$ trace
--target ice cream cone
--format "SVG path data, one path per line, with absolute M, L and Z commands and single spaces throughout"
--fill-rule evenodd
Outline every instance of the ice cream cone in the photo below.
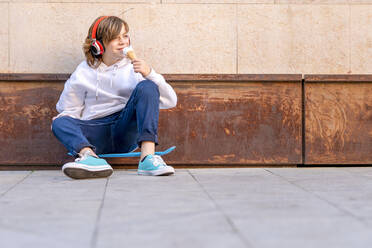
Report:
M 135 58 L 136 60 L 136 56 L 134 51 L 132 47 L 130 46 L 123 49 L 123 51 L 124 55 L 128 57 L 129 59 L 133 61 Z
M 127 53 L 127 57 L 131 60 L 137 59 L 136 58 L 136 56 L 134 51 L 132 50 L 133 51 L 128 51 Z

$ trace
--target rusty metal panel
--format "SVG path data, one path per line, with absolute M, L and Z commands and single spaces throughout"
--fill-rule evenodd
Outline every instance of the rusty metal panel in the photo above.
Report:
M 55 105 L 64 85 L 60 83 L 43 83 L 1 82 L 0 87 L 0 164 L 10 165 L 15 164 L 54 164 L 66 162 L 68 158 L 63 146 L 58 143 L 51 131 L 51 118 L 56 115 Z
M 301 80 L 297 83 L 213 83 L 177 84 L 176 88 L 179 99 L 177 108 L 162 112 L 160 118 L 160 142 L 177 145 L 177 151 L 166 158 L 170 163 L 177 164 L 276 164 L 297 164 L 302 162 L 301 158 L 302 154 L 301 147 L 302 143 L 301 98 Z
M 272 83 L 248 82 L 171 82 L 178 95 L 178 107 L 168 110 L 161 110 L 159 128 L 160 149 L 166 148 L 172 145 L 176 145 L 177 149 L 166 157 L 168 164 L 204 165 L 293 164 L 302 163 L 302 140 L 301 81 L 295 82 L 276 82 Z M 0 95 L 0 164 L 12 165 L 21 164 L 37 165 L 50 164 L 62 164 L 72 159 L 66 155 L 66 151 L 50 131 L 51 119 L 56 113 L 55 104 L 63 87 L 63 82 L 16 82 L 1 82 Z M 115 164 L 132 164 L 137 163 L 137 159 L 113 159 L 109 161 Z
M 226 82 L 291 82 L 297 82 L 302 80 L 302 74 L 162 74 L 168 82 Z M 61 74 L 35 73 L 0 73 L 0 81 L 15 82 L 43 82 L 66 81 L 70 76 L 70 74 Z
M 372 143 L 372 84 L 368 83 L 372 78 L 360 77 L 348 75 L 347 78 L 340 76 L 313 76 L 305 79 L 305 160 L 305 164 L 372 164 L 372 155 L 371 151 Z

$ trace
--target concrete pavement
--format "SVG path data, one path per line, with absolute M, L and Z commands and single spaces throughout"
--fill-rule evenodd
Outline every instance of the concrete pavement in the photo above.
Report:
M 73 180 L 66 177 L 59 171 L 0 171 L 0 248 L 25 247 L 77 247 L 81 248 L 120 247 L 194 247 L 238 247 L 312 247 L 338 247 L 370 247 L 372 243 L 372 167 L 343 167 L 341 168 L 240 168 L 208 169 L 178 169 L 175 176 L 165 177 L 155 177 L 137 176 L 135 170 L 115 170 L 113 176 L 108 179 L 80 180 Z

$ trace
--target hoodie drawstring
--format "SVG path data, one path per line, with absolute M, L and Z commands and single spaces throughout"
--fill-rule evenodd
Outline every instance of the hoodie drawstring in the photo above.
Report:
M 113 81 L 113 77 L 114 79 L 116 75 L 116 71 L 118 67 L 118 65 L 114 65 L 113 73 L 111 78 L 110 81 L 110 85 L 112 89 Z
M 98 70 L 97 69 L 96 76 L 96 90 L 95 94 L 96 96 L 96 100 L 98 100 L 98 91 L 100 79 L 99 75 L 100 71 Z M 116 63 L 113 68 L 113 72 L 110 79 L 110 85 L 112 89 L 113 86 L 113 80 L 116 76 L 116 72 L 118 68 L 118 66 Z
M 99 73 L 97 70 L 96 79 L 96 100 L 98 100 L 98 94 L 99 80 L 100 80 L 99 77 Z

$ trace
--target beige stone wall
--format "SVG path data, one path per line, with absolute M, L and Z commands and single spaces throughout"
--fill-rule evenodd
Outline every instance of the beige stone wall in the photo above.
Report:
M 81 46 L 91 22 L 99 15 L 118 15 L 124 11 L 131 8 L 124 17 L 130 25 L 133 45 L 139 56 L 145 59 L 160 73 L 341 73 L 350 73 L 355 74 L 372 73 L 372 0 L 188 0 L 27 0 L 0 0 L 0 72 L 31 73 L 71 73 L 80 61 L 84 59 Z

